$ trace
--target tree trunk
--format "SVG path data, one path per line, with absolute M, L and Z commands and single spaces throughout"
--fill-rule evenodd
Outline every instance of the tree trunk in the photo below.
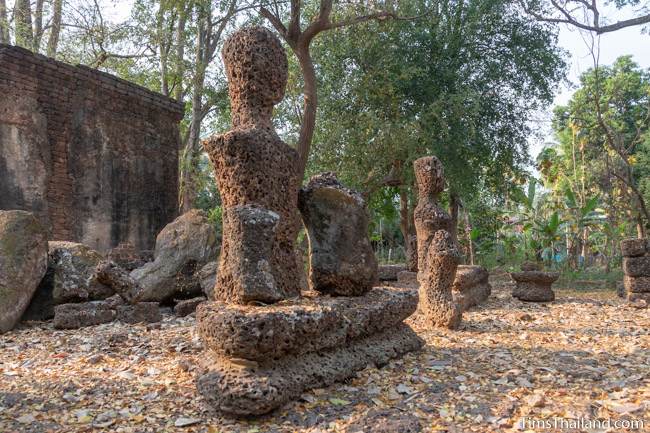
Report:
M 183 150 L 181 160 L 180 175 L 179 208 L 181 214 L 191 210 L 195 205 L 197 190 L 194 177 L 199 143 L 203 109 L 202 102 L 205 80 L 205 73 L 210 56 L 206 51 L 209 43 L 208 38 L 208 24 L 204 21 L 200 21 L 198 27 L 198 44 L 196 56 L 196 68 L 193 80 L 192 105 L 191 121 L 188 134 L 188 137 Z
M 303 77 L 304 83 L 303 96 L 304 94 L 303 119 L 300 130 L 297 148 L 299 156 L 298 179 L 299 184 L 298 187 L 302 184 L 309 155 L 310 148 L 315 128 L 316 116 L 318 100 L 317 99 L 317 86 L 315 69 L 310 52 L 309 45 L 299 45 L 294 48 L 294 52 L 298 59 Z
M 34 15 L 34 34 L 33 51 L 37 53 L 40 52 L 41 41 L 43 34 L 43 6 L 44 0 L 37 0 Z
M 183 98 L 183 78 L 185 70 L 184 59 L 186 39 L 185 32 L 188 11 L 183 8 L 179 12 L 179 19 L 175 37 L 176 43 L 176 63 L 174 73 L 174 89 L 173 96 L 177 101 L 182 102 Z
M 33 45 L 33 37 L 32 20 L 30 0 L 16 0 L 14 11 L 15 35 L 16 45 L 29 49 L 32 49 Z
M 10 42 L 9 28 L 7 15 L 6 0 L 0 0 L 0 43 L 9 44 Z
M 61 29 L 62 13 L 62 0 L 54 0 L 53 7 L 53 14 L 51 27 L 48 41 L 47 50 L 47 56 L 51 57 L 55 57 L 57 52 L 60 33 Z
M 467 239 L 469 260 L 470 265 L 474 265 L 475 263 L 474 251 L 473 242 L 471 236 L 471 226 L 468 212 L 465 209 L 464 213 L 465 225 L 466 230 L 465 231 Z
M 459 214 L 460 200 L 458 196 L 455 192 L 450 192 L 449 213 L 451 217 L 451 221 L 450 234 L 453 241 L 455 245 L 458 245 L 458 238 L 457 234 L 458 230 L 458 224 Z

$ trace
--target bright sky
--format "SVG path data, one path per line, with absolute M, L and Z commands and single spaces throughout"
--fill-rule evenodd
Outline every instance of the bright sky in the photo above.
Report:
M 569 68 L 567 79 L 569 83 L 561 85 L 555 98 L 553 105 L 564 104 L 568 102 L 579 83 L 579 78 L 582 73 L 593 67 L 593 61 L 590 51 L 591 38 L 588 33 L 579 31 L 570 26 L 563 25 L 560 27 L 559 44 L 570 56 L 568 60 Z M 602 35 L 595 41 L 600 48 L 599 64 L 604 65 L 612 64 L 619 57 L 625 55 L 632 55 L 635 62 L 644 68 L 650 68 L 650 35 L 642 33 L 642 27 L 631 27 Z M 544 141 L 533 140 L 530 144 L 530 155 L 534 160 L 545 144 L 553 141 L 553 135 L 550 129 L 550 123 L 552 107 L 550 107 L 542 122 Z M 606 7 L 601 15 L 609 17 L 610 21 L 627 18 L 634 15 L 635 11 L 631 8 L 627 8 L 621 12 Z

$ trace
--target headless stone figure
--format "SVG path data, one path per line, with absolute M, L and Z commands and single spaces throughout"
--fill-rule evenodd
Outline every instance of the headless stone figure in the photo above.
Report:
M 414 219 L 417 236 L 418 260 L 418 279 L 420 283 L 420 305 L 428 320 L 435 326 L 447 327 L 452 329 L 457 327 L 460 323 L 462 312 L 457 304 L 453 301 L 452 287 L 460 257 L 451 237 L 451 217 L 438 205 L 438 198 L 444 187 L 444 180 L 442 164 L 436 157 L 424 157 L 414 161 L 414 167 L 418 189 L 418 203 L 415 210 Z
M 203 143 L 213 165 L 224 209 L 223 238 L 218 275 L 214 291 L 216 300 L 231 303 L 271 303 L 300 295 L 299 273 L 294 250 L 294 244 L 299 226 L 297 207 L 297 153 L 279 138 L 272 125 L 272 107 L 282 101 L 287 81 L 287 57 L 279 40 L 269 31 L 261 27 L 247 27 L 236 32 L 225 42 L 222 54 L 227 75 L 232 114 L 232 129 L 226 133 L 212 137 Z

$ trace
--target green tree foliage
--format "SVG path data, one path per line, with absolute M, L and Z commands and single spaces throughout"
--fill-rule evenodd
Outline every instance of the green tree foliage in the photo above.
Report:
M 578 204 L 585 206 L 588 195 L 601 195 L 606 206 L 608 218 L 613 227 L 627 221 L 626 233 L 631 234 L 636 230 L 639 237 L 643 235 L 649 221 L 648 204 L 649 198 L 646 176 L 650 167 L 648 159 L 648 128 L 650 124 L 650 71 L 641 69 L 629 56 L 619 58 L 612 66 L 602 66 L 587 71 L 581 78 L 581 86 L 575 93 L 567 106 L 557 107 L 555 111 L 554 127 L 558 140 L 558 146 L 541 154 L 539 160 L 541 171 L 548 186 L 555 191 L 564 191 L 567 187 L 576 192 Z

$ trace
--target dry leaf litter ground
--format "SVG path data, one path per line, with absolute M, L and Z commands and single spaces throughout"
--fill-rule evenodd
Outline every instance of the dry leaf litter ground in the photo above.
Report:
M 168 313 L 162 323 L 154 326 L 111 324 L 70 331 L 55 331 L 50 324 L 34 323 L 0 336 L 0 432 L 254 432 L 496 432 L 527 431 L 521 425 L 521 418 L 549 419 L 578 417 L 646 420 L 644 429 L 532 429 L 528 431 L 650 431 L 650 310 L 630 306 L 608 291 L 586 291 L 558 290 L 558 301 L 548 304 L 527 304 L 511 299 L 508 286 L 496 285 L 489 302 L 464 314 L 464 323 L 460 331 L 427 330 L 417 314 L 409 322 L 427 343 L 424 349 L 379 369 L 369 367 L 348 382 L 313 391 L 271 415 L 258 420 L 240 421 L 225 419 L 210 411 L 195 393 L 194 377 L 202 355 L 193 317 L 177 318 Z

